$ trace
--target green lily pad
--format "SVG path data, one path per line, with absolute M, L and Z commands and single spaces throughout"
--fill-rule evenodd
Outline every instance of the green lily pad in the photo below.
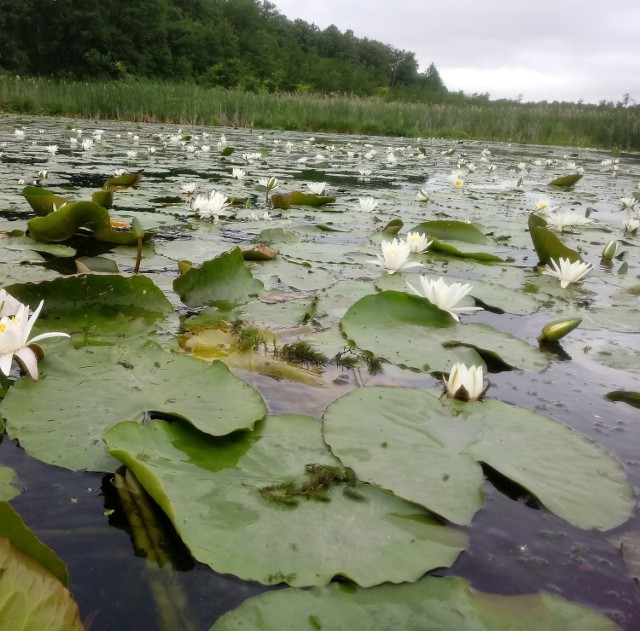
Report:
M 70 203 L 70 200 L 62 196 L 56 194 L 50 190 L 34 186 L 27 186 L 23 189 L 22 193 L 26 200 L 34 211 L 37 216 L 45 216 L 55 211 L 53 207 L 59 208 L 64 205 Z
M 113 190 L 100 190 L 92 193 L 91 201 L 92 201 L 102 206 L 107 209 L 112 207 L 113 205 L 114 194 Z
M 503 258 L 490 252 L 482 251 L 478 251 L 475 249 L 466 247 L 464 242 L 454 243 L 440 241 L 434 238 L 430 247 L 430 251 L 437 252 L 453 256 L 470 259 L 474 259 L 483 262 L 504 262 Z
M 325 441 L 344 465 L 352 467 L 360 479 L 380 486 L 421 505 L 455 523 L 468 524 L 483 502 L 482 488 L 484 477 L 479 463 L 483 462 L 530 491 L 550 510 L 580 528 L 608 530 L 625 522 L 633 512 L 635 504 L 633 488 L 627 483 L 622 466 L 604 450 L 569 428 L 545 416 L 495 400 L 464 402 L 441 398 L 429 392 L 409 388 L 367 387 L 351 392 L 330 405 L 325 414 L 323 428 Z
M 298 190 L 294 190 L 289 195 L 291 205 L 297 205 L 320 206 L 335 202 L 336 198 L 333 196 L 320 195 L 312 193 L 307 193 Z
M 268 592 L 249 599 L 235 610 L 226 614 L 216 622 L 210 631 L 289 631 L 323 629 L 334 631 L 398 629 L 405 631 L 452 631 L 457 629 L 467 631 L 567 631 L 571 629 L 583 631 L 620 631 L 620 627 L 600 613 L 548 593 L 541 593 L 506 596 L 484 593 L 472 588 L 465 579 L 454 577 L 427 577 L 408 585 L 382 585 L 367 589 L 361 589 L 338 583 L 308 591 L 293 589 Z
M 214 362 L 209 365 L 186 356 L 164 352 L 155 342 L 149 342 L 140 347 L 123 348 L 111 347 L 90 347 L 68 351 L 60 355 L 49 355 L 40 363 L 42 378 L 38 381 L 22 378 L 11 388 L 2 404 L 2 413 L 6 420 L 7 433 L 20 441 L 21 446 L 31 455 L 45 462 L 75 470 L 110 471 L 115 463 L 105 452 L 104 446 L 96 439 L 108 428 L 121 420 L 139 418 L 146 412 L 175 416 L 185 420 L 212 435 L 222 435 L 244 428 L 251 428 L 265 413 L 265 405 L 259 392 L 231 374 L 222 362 Z
M 31 236 L 35 239 L 47 243 L 59 243 L 72 237 L 80 227 L 85 227 L 93 231 L 102 228 L 110 228 L 110 217 L 107 210 L 94 202 L 81 201 L 68 204 L 54 212 L 42 217 L 37 217 L 27 222 Z
M 557 261 L 561 258 L 569 259 L 571 262 L 582 261 L 582 258 L 578 252 L 568 247 L 550 230 L 546 226 L 546 221 L 538 215 L 533 214 L 529 216 L 528 225 L 532 241 L 541 263 L 550 264 L 553 258 Z
M 433 220 L 424 222 L 411 229 L 412 232 L 424 233 L 430 237 L 440 240 L 451 240 L 474 244 L 480 244 L 484 245 L 490 243 L 489 239 L 485 236 L 483 232 L 473 224 L 465 222 L 452 220 Z
M 26 251 L 31 250 L 40 253 L 44 253 L 52 256 L 61 257 L 67 257 L 74 256 L 77 251 L 73 248 L 65 245 L 39 242 L 27 236 L 13 236 L 8 238 L 6 243 L 3 243 L 7 249 L 17 251 Z
M 91 311 L 99 312 L 101 316 L 105 317 L 120 313 L 132 316 L 156 317 L 173 312 L 173 307 L 162 291 L 148 277 L 137 275 L 128 277 L 117 274 L 103 274 L 99 275 L 88 274 L 62 278 L 38 283 L 16 284 L 5 287 L 8 293 L 34 309 L 41 300 L 45 301 L 41 317 L 61 318 L 72 313 L 85 313 L 89 315 Z
M 252 432 L 239 432 L 225 438 L 211 438 L 182 423 L 153 422 L 143 426 L 128 422 L 120 423 L 103 436 L 110 452 L 128 467 L 169 517 L 195 558 L 221 572 L 268 584 L 286 583 L 297 586 L 324 585 L 338 574 L 366 587 L 383 582 L 415 581 L 430 569 L 452 564 L 466 544 L 466 535 L 435 520 L 420 508 L 372 486 L 352 481 L 348 471 L 341 468 L 322 440 L 320 421 L 311 417 L 287 415 L 269 417 Z
M 582 174 L 574 173 L 576 174 L 572 174 L 556 178 L 550 182 L 549 181 L 549 186 L 554 186 L 564 188 L 568 188 L 574 185 L 583 177 Z
M 400 365 L 427 371 L 448 371 L 454 363 L 459 361 L 469 365 L 484 365 L 483 356 L 492 358 L 497 357 L 508 366 L 530 370 L 543 370 L 548 364 L 548 359 L 535 347 L 506 333 L 501 332 L 486 324 L 458 323 L 451 315 L 432 304 L 426 299 L 403 292 L 385 291 L 365 296 L 351 306 L 340 322 L 343 333 L 361 349 Z
M 49 631 L 83 631 L 84 627 L 80 621 L 78 608 L 66 587 L 66 569 L 61 561 L 25 527 L 20 518 L 10 506 L 3 502 L 0 506 L 0 592 L 2 596 L 0 604 L 0 618 L 3 627 L 12 631 L 29 631 L 33 629 L 45 629 Z
M 15 476 L 15 472 L 11 468 L 0 465 L 0 502 L 4 502 L 13 498 L 19 494 L 19 490 L 14 486 L 11 483 Z
M 240 247 L 222 254 L 215 258 L 202 264 L 200 268 L 193 268 L 174 280 L 173 286 L 183 302 L 190 307 L 210 305 L 217 306 L 221 308 L 228 308 L 246 303 L 250 298 L 258 295 L 263 288 L 263 283 L 253 277 L 250 270 L 245 264 Z
M 625 391 L 619 390 L 621 391 L 614 391 L 607 393 L 606 398 L 611 401 L 617 402 L 620 401 L 637 408 L 640 408 L 640 392 Z
M 127 189 L 137 185 L 142 178 L 142 173 L 126 173 L 121 175 L 109 178 L 105 183 L 104 188 L 111 191 Z

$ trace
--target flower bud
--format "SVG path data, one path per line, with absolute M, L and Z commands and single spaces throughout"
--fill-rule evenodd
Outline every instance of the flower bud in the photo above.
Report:
M 559 320 L 546 324 L 543 328 L 538 338 L 539 343 L 546 341 L 551 342 L 558 341 L 574 329 L 578 327 L 583 320 L 580 318 L 573 318 L 571 319 Z
M 607 243 L 602 252 L 602 259 L 607 260 L 611 260 L 615 256 L 618 251 L 619 245 L 618 241 L 613 240 Z

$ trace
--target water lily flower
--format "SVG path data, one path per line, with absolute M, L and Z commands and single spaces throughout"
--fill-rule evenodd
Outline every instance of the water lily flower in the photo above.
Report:
M 81 144 L 82 150 L 86 151 L 92 148 L 94 144 L 94 141 L 90 138 L 84 138 Z
M 114 176 L 117 177 L 119 177 L 127 173 L 127 170 L 122 168 L 118 169 L 117 168 L 114 172 Z
M 569 284 L 578 282 L 584 278 L 593 268 L 591 264 L 580 261 L 571 262 L 568 258 L 560 258 L 557 263 L 555 259 L 551 259 L 551 266 L 547 265 L 542 271 L 542 274 L 553 276 L 560 280 L 561 288 L 566 288 Z
M 49 154 L 54 155 L 57 153 L 59 148 L 58 145 L 54 144 L 52 145 L 48 145 L 46 148 L 46 150 Z
M 540 198 L 536 204 L 536 208 L 535 212 L 542 215 L 552 212 L 553 208 L 550 203 L 548 199 L 544 198 Z
M 365 178 L 370 176 L 372 172 L 372 170 L 370 169 L 359 169 L 359 174 L 361 178 Z
M 256 215 L 253 211 L 250 215 L 249 219 L 252 221 L 264 220 L 265 221 L 269 221 L 273 220 L 271 214 L 267 211 L 266 211 L 260 215 Z
M 469 367 L 459 362 L 453 365 L 448 378 L 443 377 L 447 395 L 448 397 L 466 401 L 472 401 L 479 400 L 485 392 L 483 370 L 482 366 L 473 366 Z
M 359 202 L 359 210 L 366 212 L 373 212 L 380 202 L 372 197 L 362 197 L 358 200 Z
M 267 190 L 271 190 L 275 189 L 278 185 L 278 179 L 274 177 L 269 178 L 265 177 L 259 179 L 259 185 L 264 186 Z
M 133 150 L 128 150 L 126 153 L 127 158 L 130 160 L 131 160 L 135 159 L 137 155 L 137 151 Z
M 622 205 L 622 210 L 632 210 L 637 201 L 634 197 L 623 197 L 619 199 L 619 200 Z
M 448 178 L 450 183 L 456 188 L 460 188 L 463 186 L 464 182 L 462 178 L 462 175 L 460 171 L 452 171 Z
M 195 182 L 186 182 L 188 183 L 184 183 L 181 187 L 182 192 L 186 195 L 189 196 L 193 195 L 193 194 L 197 188 L 198 184 Z
M 315 182 L 311 183 L 308 183 L 307 186 L 309 190 L 313 193 L 317 195 L 323 195 L 325 190 L 326 184 L 326 182 Z
M 635 235 L 640 227 L 640 220 L 636 219 L 628 219 L 624 224 L 625 232 L 631 235 Z
M 546 217 L 547 225 L 548 225 L 558 230 L 563 231 L 567 228 L 585 225 L 592 222 L 592 219 L 583 215 L 580 215 L 574 212 L 567 212 L 563 213 L 551 213 Z
M 14 316 L 22 305 L 22 303 L 16 299 L 4 289 L 0 289 L 0 319 L 9 316 Z
M 48 177 L 48 171 L 44 169 L 37 172 L 38 179 L 47 179 Z
M 394 238 L 392 241 L 383 241 L 381 244 L 382 254 L 376 254 L 378 261 L 369 261 L 370 263 L 384 267 L 390 275 L 398 271 L 405 269 L 422 266 L 422 264 L 417 262 L 408 262 L 411 251 L 409 244 L 403 240 Z
M 243 168 L 233 167 L 232 170 L 232 178 L 239 180 L 243 180 L 246 176 L 246 172 Z
M 430 196 L 427 190 L 423 188 L 422 188 L 417 191 L 416 196 L 416 198 L 415 196 L 416 201 L 427 202 L 430 200 Z
M 9 375 L 14 357 L 22 371 L 29 374 L 33 379 L 38 379 L 38 358 L 43 356 L 43 352 L 36 342 L 44 339 L 54 337 L 69 337 L 67 333 L 57 332 L 50 332 L 39 335 L 29 340 L 29 336 L 42 308 L 44 301 L 41 301 L 39 305 L 29 318 L 29 307 L 21 304 L 15 314 L 10 316 L 5 316 L 0 319 L 0 370 L 5 376 Z
M 15 137 L 19 139 L 20 139 L 24 138 L 25 134 L 25 133 L 24 129 L 15 129 L 14 132 Z
M 420 279 L 422 291 L 420 291 L 407 282 L 407 286 L 413 294 L 427 298 L 432 304 L 443 310 L 448 312 L 455 320 L 459 322 L 460 318 L 458 314 L 470 313 L 481 310 L 481 307 L 469 306 L 457 306 L 458 303 L 472 291 L 473 287 L 469 284 L 463 284 L 456 281 L 449 286 L 441 276 L 435 280 L 421 275 Z
M 609 261 L 617 254 L 619 247 L 618 241 L 613 240 L 608 242 L 604 248 L 601 256 L 605 261 Z
M 229 207 L 227 196 L 220 192 L 213 190 L 207 195 L 198 195 L 192 202 L 192 208 L 199 217 L 203 219 L 211 218 L 216 223 L 221 216 L 226 216 L 225 208 Z
M 427 236 L 423 233 L 414 232 L 408 231 L 406 239 L 412 253 L 419 253 L 423 252 L 428 249 L 432 242 L 427 240 Z

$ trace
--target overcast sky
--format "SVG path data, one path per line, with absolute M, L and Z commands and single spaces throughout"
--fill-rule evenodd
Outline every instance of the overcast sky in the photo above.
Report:
M 640 103 L 640 0 L 458 0 L 454 2 L 419 0 L 272 0 L 279 12 L 291 19 L 300 18 L 323 29 L 333 23 L 342 32 L 350 28 L 356 37 L 374 39 L 403 50 L 414 52 L 422 70 L 434 62 L 448 89 L 468 93 L 490 93 L 491 98 L 517 98 L 521 93 L 525 101 L 558 100 L 596 102 L 604 99 L 616 102 L 626 93 Z

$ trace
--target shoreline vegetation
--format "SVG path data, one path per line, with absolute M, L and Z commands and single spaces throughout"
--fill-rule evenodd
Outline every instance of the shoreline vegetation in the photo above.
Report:
M 83 81 L 58 78 L 27 78 L 3 74 L 0 78 L 0 114 L 41 115 L 148 122 L 359 134 L 383 136 L 426 137 L 599 148 L 615 151 L 640 151 L 640 106 L 621 107 L 610 104 L 538 103 L 522 103 L 515 101 L 491 101 L 484 97 L 466 97 L 458 102 L 429 103 L 389 101 L 382 97 L 312 94 L 255 92 L 204 86 L 193 83 L 150 79 L 128 79 Z

